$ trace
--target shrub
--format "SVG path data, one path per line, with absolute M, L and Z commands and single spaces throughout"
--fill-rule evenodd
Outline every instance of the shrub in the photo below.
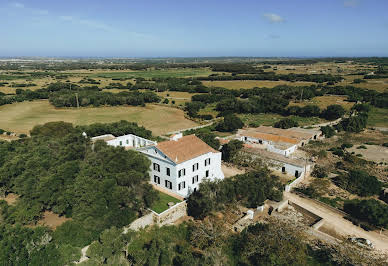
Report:
M 356 148 L 358 149 L 366 149 L 368 148 L 364 145 L 361 145 Z
M 343 143 L 341 146 L 342 149 L 350 148 L 353 147 L 353 144 L 349 143 Z
M 22 138 L 26 138 L 28 136 L 25 134 L 20 134 L 19 137 Z
M 321 114 L 322 117 L 328 120 L 333 120 L 337 119 L 341 117 L 345 114 L 345 109 L 340 105 L 335 104 L 333 105 L 329 105 Z
M 163 104 L 168 104 L 169 103 L 169 99 L 165 98 L 163 102 Z
M 216 130 L 223 132 L 231 132 L 243 127 L 244 125 L 240 118 L 233 114 L 229 114 L 224 117 L 223 121 L 219 123 L 216 127 Z
M 311 174 L 313 176 L 319 178 L 324 178 L 328 176 L 328 172 L 327 169 L 319 165 L 315 165 L 314 169 Z
M 289 129 L 287 128 L 297 127 L 298 125 L 298 123 L 292 119 L 288 118 L 284 118 L 286 119 L 283 119 L 275 123 L 274 126 L 276 128 Z
M 346 190 L 352 193 L 354 193 L 360 196 L 367 196 L 378 195 L 382 189 L 382 185 L 380 181 L 374 176 L 370 176 L 367 172 L 359 170 L 350 170 L 348 174 L 342 174 L 336 177 L 335 181 L 337 185 Z
M 336 134 L 334 133 L 336 133 L 334 128 L 330 126 L 323 126 L 325 127 L 321 127 L 321 130 L 323 134 L 326 138 L 330 138 Z
M 352 200 L 345 202 L 344 207 L 344 211 L 348 213 L 352 216 L 361 220 L 366 221 L 376 226 L 380 226 L 388 228 L 388 205 L 380 203 L 380 202 L 374 199 L 367 200 Z

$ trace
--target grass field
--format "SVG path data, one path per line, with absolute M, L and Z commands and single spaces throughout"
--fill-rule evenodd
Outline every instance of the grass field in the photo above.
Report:
M 146 78 L 150 78 L 173 77 L 179 78 L 188 77 L 192 77 L 207 76 L 213 73 L 210 69 L 203 68 L 201 69 L 172 69 L 160 70 L 138 71 L 132 71 L 122 72 L 118 71 L 114 72 L 96 73 L 87 75 L 88 77 L 93 78 L 100 78 L 98 77 L 107 78 L 139 78 L 137 77 Z
M 185 118 L 183 111 L 178 109 L 156 105 L 148 105 L 145 107 L 126 107 L 122 106 L 116 107 L 99 107 L 97 108 L 89 107 L 77 109 L 73 108 L 55 108 L 45 100 L 40 101 L 26 102 L 5 105 L 0 107 L 0 128 L 17 133 L 28 133 L 35 125 L 53 121 L 63 121 L 70 122 L 76 125 L 87 124 L 98 122 L 112 122 L 122 120 L 126 120 L 136 122 L 150 130 L 152 130 L 154 135 L 160 135 L 168 132 L 191 127 L 196 126 L 196 123 Z
M 272 88 L 278 85 L 302 86 L 308 86 L 316 83 L 312 82 L 299 82 L 277 81 L 270 81 L 266 80 L 262 81 L 250 80 L 234 80 L 232 81 L 202 81 L 203 84 L 208 87 L 222 87 L 230 89 L 238 89 L 243 88 L 248 89 L 256 87 L 263 87 Z
M 303 107 L 309 104 L 313 104 L 318 106 L 321 108 L 319 109 L 324 109 L 328 106 L 334 104 L 338 104 L 344 107 L 345 110 L 350 110 L 351 108 L 354 104 L 353 102 L 346 102 L 347 96 L 318 96 L 313 98 L 309 101 L 307 101 L 300 103 L 296 103 L 292 102 L 288 105 L 291 106 L 295 106 L 295 105 Z
M 159 199 L 158 201 L 153 203 L 151 207 L 152 210 L 158 213 L 162 213 L 164 211 L 168 209 L 168 203 L 171 202 L 177 203 L 181 202 L 181 201 L 171 196 L 156 190 L 157 191 L 159 195 Z
M 368 121 L 368 126 L 384 127 L 388 127 L 388 109 L 372 107 L 371 111 L 369 112 Z
M 287 117 L 284 117 L 278 114 L 241 114 L 239 115 L 238 115 L 244 123 L 246 125 L 254 124 L 256 126 L 262 125 L 267 126 L 272 126 L 278 121 Z M 299 126 L 307 126 L 321 123 L 326 121 L 317 117 L 307 117 L 307 118 L 295 116 L 289 116 L 288 118 L 294 119 L 294 120 L 298 122 Z

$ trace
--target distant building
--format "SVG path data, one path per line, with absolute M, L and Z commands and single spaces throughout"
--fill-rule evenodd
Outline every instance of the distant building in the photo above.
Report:
M 254 157 L 259 157 L 266 160 L 270 168 L 298 177 L 303 176 L 311 170 L 311 163 L 304 159 L 296 158 L 292 155 L 298 148 L 303 146 L 312 140 L 317 140 L 322 138 L 322 131 L 316 130 L 297 128 L 284 129 L 262 126 L 256 128 L 242 129 L 238 131 L 236 138 L 244 142 L 244 151 Z
M 311 140 L 316 140 L 322 138 L 322 132 L 318 130 L 314 130 L 298 128 L 283 129 L 263 126 L 259 126 L 261 127 L 255 128 L 243 129 L 238 131 L 237 138 L 244 142 L 248 144 L 255 144 L 257 148 L 263 148 L 269 151 L 287 156 L 291 154 L 296 151 L 297 147 L 303 146 Z
M 221 153 L 215 150 L 194 135 L 182 136 L 181 133 L 171 136 L 170 141 L 164 141 L 159 143 L 136 136 L 131 134 L 118 137 L 109 134 L 92 138 L 92 141 L 103 140 L 109 145 L 117 147 L 121 146 L 127 149 L 134 149 L 146 155 L 151 160 L 150 179 L 151 183 L 168 190 L 180 196 L 184 197 L 188 196 L 197 189 L 201 181 L 206 178 L 210 180 L 223 179 L 224 175 L 221 169 Z

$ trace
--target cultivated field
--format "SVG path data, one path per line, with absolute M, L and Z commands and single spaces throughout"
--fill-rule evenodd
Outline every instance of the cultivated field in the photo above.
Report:
M 318 96 L 313 98 L 309 101 L 305 101 L 301 103 L 291 103 L 288 105 L 292 106 L 296 106 L 294 105 L 301 106 L 305 106 L 309 104 L 313 104 L 318 106 L 321 108 L 319 109 L 324 109 L 328 106 L 330 105 L 337 104 L 343 106 L 345 110 L 350 110 L 354 104 L 355 103 L 346 101 L 347 97 L 348 96 L 333 96 L 329 95 L 331 96 Z
M 42 101 L 25 102 L 8 105 L 0 106 L 0 128 L 17 133 L 28 133 L 35 125 L 53 121 L 63 121 L 70 122 L 76 125 L 89 124 L 97 122 L 107 123 L 122 120 L 126 120 L 136 122 L 150 130 L 152 130 L 154 135 L 160 135 L 168 132 L 191 127 L 196 126 L 196 123 L 185 118 L 183 111 L 175 108 L 167 107 L 156 105 L 148 105 L 145 107 L 128 107 L 124 106 L 116 107 L 101 107 L 95 108 L 89 107 L 77 109 L 73 108 L 54 108 L 47 100 L 40 100 Z
M 301 86 L 308 86 L 316 83 L 312 82 L 300 82 L 278 81 L 271 81 L 265 80 L 261 81 L 251 80 L 235 80 L 231 81 L 202 81 L 203 84 L 208 87 L 222 87 L 230 89 L 242 89 L 240 88 L 248 89 L 256 87 L 262 88 L 260 87 L 272 88 L 279 85 Z

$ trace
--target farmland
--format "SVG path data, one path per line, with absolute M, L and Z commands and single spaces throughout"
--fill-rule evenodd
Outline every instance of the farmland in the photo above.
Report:
M 126 120 L 138 123 L 153 131 L 155 135 L 165 134 L 165 133 L 183 128 L 188 128 L 197 125 L 192 121 L 185 118 L 182 110 L 156 105 L 148 105 L 144 107 L 103 107 L 95 108 L 89 107 L 77 109 L 55 108 L 46 101 L 39 101 L 17 103 L 0 107 L 0 124 L 3 129 L 18 133 L 28 133 L 35 125 L 53 121 L 63 121 L 70 122 L 76 125 L 80 125 L 89 124 L 97 122 L 107 123 L 122 120 Z
M 239 89 L 243 88 L 246 89 L 250 89 L 256 87 L 262 88 L 260 87 L 272 88 L 279 85 L 301 86 L 306 86 L 314 84 L 313 82 L 299 82 L 277 81 L 266 81 L 244 80 L 235 80 L 233 81 L 204 81 L 202 82 L 205 86 L 210 87 L 222 87 L 230 89 Z

